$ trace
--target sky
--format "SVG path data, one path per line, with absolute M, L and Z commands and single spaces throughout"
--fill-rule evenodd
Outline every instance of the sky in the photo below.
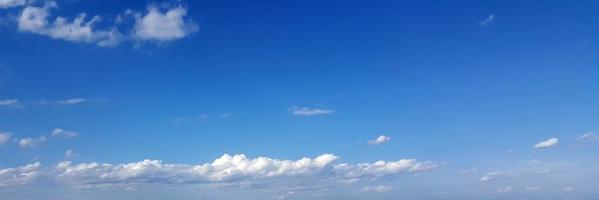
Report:
M 0 0 L 0 197 L 9 200 L 129 200 L 133 199 L 238 200 L 290 199 L 295 200 L 363 199 L 386 200 L 405 199 L 446 200 L 599 199 L 599 116 L 599 1 L 321 1 L 226 0 L 211 1 Z

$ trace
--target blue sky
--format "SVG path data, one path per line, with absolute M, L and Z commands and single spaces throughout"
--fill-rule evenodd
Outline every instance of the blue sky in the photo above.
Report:
M 376 1 L 88 1 L 0 0 L 0 194 L 11 199 L 224 199 L 558 199 L 599 199 L 598 177 L 599 121 L 599 50 L 598 3 L 593 1 Z

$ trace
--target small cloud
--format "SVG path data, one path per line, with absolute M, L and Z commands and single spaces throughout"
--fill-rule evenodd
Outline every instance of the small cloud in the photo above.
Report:
M 383 193 L 390 192 L 392 189 L 393 188 L 389 186 L 385 186 L 381 185 L 382 186 L 368 186 L 364 188 L 363 189 L 364 192 L 372 192 Z
M 210 117 L 209 116 L 208 114 L 202 114 L 200 115 L 199 115 L 195 118 L 202 120 L 202 119 L 206 119 Z
M 41 136 L 37 138 L 22 138 L 18 140 L 18 143 L 21 148 L 29 148 L 37 146 L 45 142 L 46 140 L 45 136 L 41 135 L 43 136 Z
M 382 144 L 387 142 L 391 140 L 391 137 L 384 135 L 382 135 L 372 140 L 368 141 L 368 144 L 374 145 L 378 144 Z
M 566 192 L 571 192 L 575 190 L 575 188 L 570 186 L 568 186 L 564 188 L 563 191 Z
M 187 8 L 182 6 L 168 9 L 162 9 L 156 6 L 149 6 L 147 9 L 147 13 L 143 14 L 134 12 L 130 10 L 126 13 L 135 16 L 135 23 L 132 37 L 140 41 L 151 41 L 164 42 L 171 41 L 183 38 L 193 33 L 197 32 L 198 28 L 197 24 L 190 20 L 184 18 L 187 14 Z
M 490 23 L 494 21 L 495 17 L 495 15 L 494 14 L 490 14 L 489 16 L 482 21 L 481 21 L 478 23 L 480 27 L 481 26 L 485 26 Z
M 592 142 L 599 141 L 599 136 L 598 136 L 593 132 L 588 132 L 578 137 L 577 140 L 581 142 Z
M 526 192 L 527 191 L 534 192 L 541 190 L 543 188 L 540 186 L 529 186 L 525 187 Z
M 74 152 L 76 151 L 71 150 L 67 150 L 65 153 L 65 158 L 70 159 L 78 156 L 78 153 Z
M 288 109 L 293 115 L 302 116 L 324 115 L 331 114 L 334 112 L 333 110 L 321 109 L 305 107 L 301 107 L 293 106 L 292 107 Z
M 0 146 L 4 145 L 5 144 L 10 141 L 10 140 L 12 133 L 10 132 L 0 132 Z
M 557 145 L 559 140 L 557 139 L 559 138 L 550 138 L 550 139 L 543 141 L 540 142 L 535 145 L 534 144 L 534 148 L 539 149 L 541 149 L 553 147 Z
M 51 134 L 52 137 L 56 137 L 71 138 L 77 137 L 79 134 L 79 133 L 72 131 L 65 130 L 63 129 L 57 128 L 53 130 Z
M 465 175 L 470 174 L 474 172 L 478 171 L 478 167 L 474 167 L 472 168 L 460 171 L 459 173 L 462 175 Z
M 508 186 L 500 188 L 499 189 L 498 187 L 497 192 L 504 193 L 508 193 L 513 191 L 514 189 L 514 187 L 512 186 Z
M 79 104 L 88 101 L 84 98 L 73 98 L 69 99 L 63 100 L 57 102 L 58 104 L 69 105 Z
M 515 150 L 514 149 L 510 149 L 506 151 L 507 154 L 511 154 L 515 153 Z
M 516 175 L 512 172 L 490 172 L 485 175 L 486 176 L 481 177 L 480 181 L 486 182 L 490 182 L 500 180 L 504 180 L 513 178 Z
M 20 104 L 18 99 L 3 99 L 5 100 L 0 100 L 0 107 L 3 106 L 7 107 L 18 108 L 22 107 L 22 105 Z
M 232 116 L 232 113 L 227 113 L 229 112 L 225 113 L 222 113 L 218 116 L 225 118 L 225 117 L 229 117 Z

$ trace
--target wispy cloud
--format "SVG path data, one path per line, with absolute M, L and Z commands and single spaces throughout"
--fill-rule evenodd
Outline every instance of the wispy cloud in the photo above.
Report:
M 58 128 L 56 128 L 52 131 L 51 136 L 54 137 L 72 138 L 79 136 L 79 133 L 72 131 L 70 131 Z
M 324 115 L 335 113 L 334 112 L 333 110 L 324 109 L 312 108 L 306 107 L 302 107 L 292 106 L 292 107 L 288 109 L 293 115 L 302 116 Z
M 596 133 L 592 132 L 588 132 L 584 134 L 579 136 L 577 139 L 579 142 L 584 142 L 599 141 L 599 137 Z
M 58 104 L 69 105 L 71 105 L 83 103 L 87 101 L 87 99 L 83 98 L 70 98 L 72 99 L 68 99 L 57 101 Z
M 368 186 L 363 188 L 363 191 L 366 192 L 372 192 L 383 193 L 390 192 L 392 189 L 392 187 L 388 186 L 381 185 L 379 186 Z
M 493 14 L 491 14 L 483 20 L 478 23 L 480 27 L 481 26 L 485 26 L 490 23 L 494 21 L 495 17 L 495 15 Z
M 559 138 L 551 138 L 544 141 L 542 141 L 534 145 L 533 147 L 537 149 L 543 149 L 553 147 L 557 145 L 559 140 L 557 139 Z
M 0 100 L 0 107 L 4 106 L 5 107 L 19 108 L 23 106 L 20 104 L 18 99 L 3 99 L 5 100 Z
M 382 135 L 372 140 L 368 141 L 368 144 L 374 145 L 381 144 L 385 143 L 391 140 L 391 137 L 384 135 Z
M 0 146 L 2 146 L 8 142 L 9 142 L 12 135 L 12 133 L 10 132 L 0 132 Z

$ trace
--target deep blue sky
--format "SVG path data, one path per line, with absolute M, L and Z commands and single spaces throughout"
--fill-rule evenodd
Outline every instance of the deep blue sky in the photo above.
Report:
M 187 1 L 180 4 L 187 9 L 186 19 L 200 28 L 177 40 L 163 42 L 143 41 L 125 41 L 116 46 L 107 48 L 85 43 L 72 42 L 20 30 L 16 21 L 23 7 L 0 9 L 0 100 L 18 99 L 20 106 L 0 106 L 0 132 L 11 132 L 11 138 L 35 138 L 44 134 L 48 141 L 33 148 L 21 149 L 15 139 L 0 147 L 0 167 L 15 167 L 38 161 L 50 165 L 63 160 L 66 149 L 77 152 L 76 162 L 126 163 L 149 159 L 158 159 L 168 163 L 195 164 L 209 162 L 225 153 L 295 160 L 304 156 L 315 157 L 324 153 L 335 153 L 344 162 L 354 163 L 411 158 L 439 163 L 438 173 L 444 174 L 478 166 L 480 175 L 473 182 L 489 171 L 510 170 L 525 161 L 569 162 L 576 166 L 597 163 L 598 143 L 579 145 L 577 139 L 581 134 L 599 130 L 599 25 L 599 3 L 591 1 L 215 1 Z M 72 19 L 80 12 L 113 18 L 129 9 L 143 12 L 148 5 L 161 3 L 142 1 L 59 1 L 52 14 Z M 329 114 L 306 116 L 293 115 L 293 106 L 335 111 Z M 77 132 L 80 136 L 67 140 L 57 140 L 49 135 L 55 127 Z M 558 146 L 541 150 L 532 148 L 536 143 L 554 137 L 559 139 Z M 366 143 L 380 135 L 391 136 L 391 141 L 378 146 Z M 82 97 L 86 102 L 73 105 L 62 105 L 55 102 Z M 596 197 L 598 190 L 594 188 L 579 192 L 586 198 Z M 98 26 L 109 26 L 111 20 L 102 20 Z M 487 24 L 479 24 L 491 15 L 495 16 Z

